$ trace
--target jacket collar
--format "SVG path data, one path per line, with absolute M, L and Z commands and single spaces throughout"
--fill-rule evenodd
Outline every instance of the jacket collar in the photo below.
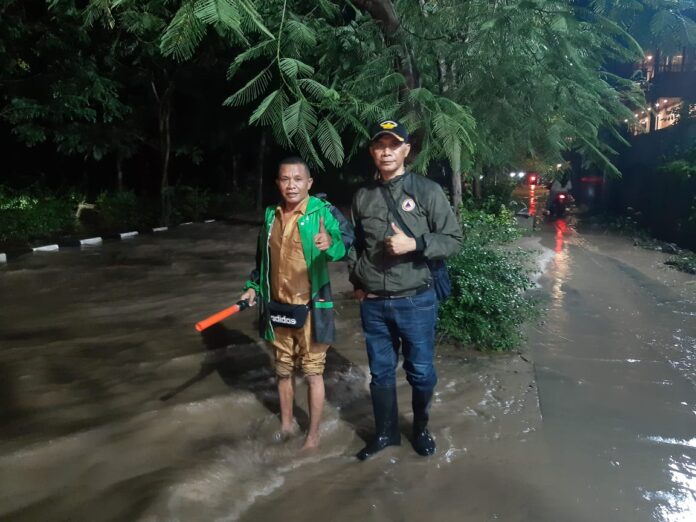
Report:
M 313 196 L 309 196 L 309 199 L 305 213 L 306 215 L 316 211 L 328 205 L 327 201 L 320 199 Z
M 406 177 L 410 175 L 409 171 L 405 171 L 404 173 L 393 178 L 386 182 L 383 182 L 380 176 L 377 177 L 376 181 L 378 185 L 388 186 L 393 185 L 395 185 L 401 183 Z

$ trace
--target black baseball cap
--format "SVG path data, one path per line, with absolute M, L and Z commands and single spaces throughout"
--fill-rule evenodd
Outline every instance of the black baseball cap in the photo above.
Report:
M 393 136 L 402 142 L 408 142 L 409 138 L 409 134 L 404 125 L 396 120 L 390 119 L 383 120 L 373 126 L 370 133 L 371 137 L 370 141 L 374 141 L 382 135 L 389 134 Z

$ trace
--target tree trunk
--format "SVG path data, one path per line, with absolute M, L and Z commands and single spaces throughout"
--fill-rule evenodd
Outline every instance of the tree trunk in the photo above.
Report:
M 482 189 L 480 179 L 476 176 L 472 176 L 472 190 L 474 198 L 479 199 L 481 199 L 482 195 Z
M 263 188 L 264 166 L 264 162 L 266 154 L 266 133 L 262 131 L 259 146 L 257 164 L 257 174 L 258 180 L 257 187 L 256 210 L 260 213 L 263 209 Z
M 441 94 L 445 94 L 449 89 L 449 83 L 447 80 L 447 64 L 443 58 L 438 58 L 438 74 L 440 89 Z
M 117 155 L 116 165 L 117 175 L 117 189 L 119 192 L 123 190 L 123 158 L 120 152 Z
M 364 10 L 381 25 L 383 34 L 387 42 L 400 43 L 403 49 L 403 55 L 398 60 L 398 67 L 401 73 L 406 78 L 406 86 L 401 89 L 401 97 L 405 100 L 408 90 L 416 88 L 421 86 L 420 75 L 416 65 L 412 50 L 404 43 L 397 33 L 400 28 L 400 22 L 398 18 L 394 4 L 392 0 L 355 0 L 355 5 Z
M 168 226 L 171 217 L 172 205 L 172 201 L 169 180 L 169 171 L 171 155 L 171 120 L 172 100 L 174 88 L 173 82 L 169 81 L 166 89 L 160 97 L 153 79 L 151 83 L 152 90 L 158 103 L 158 107 L 160 143 L 161 167 L 160 195 L 161 197 L 161 217 L 163 225 Z
M 232 186 L 232 190 L 237 193 L 239 186 L 238 182 L 239 176 L 239 161 L 240 157 L 239 154 L 234 154 L 232 158 L 232 174 L 231 178 Z
M 453 208 L 457 216 L 459 216 L 460 210 L 461 205 L 463 200 L 462 193 L 462 173 L 459 171 L 454 171 L 454 169 L 452 173 L 451 188 L 451 195 Z

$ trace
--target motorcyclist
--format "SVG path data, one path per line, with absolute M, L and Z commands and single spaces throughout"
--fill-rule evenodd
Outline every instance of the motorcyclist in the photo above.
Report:
M 546 208 L 544 214 L 549 215 L 553 204 L 557 197 L 561 194 L 569 195 L 570 190 L 572 190 L 572 183 L 568 173 L 564 173 L 561 178 L 555 178 L 549 187 L 550 191 L 546 203 Z

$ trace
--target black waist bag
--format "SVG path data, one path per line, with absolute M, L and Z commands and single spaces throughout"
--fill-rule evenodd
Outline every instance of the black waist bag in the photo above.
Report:
M 283 327 L 296 329 L 300 329 L 304 327 L 310 309 L 311 303 L 306 304 L 296 305 L 281 303 L 271 300 L 269 303 L 268 308 L 271 324 L 276 327 Z

